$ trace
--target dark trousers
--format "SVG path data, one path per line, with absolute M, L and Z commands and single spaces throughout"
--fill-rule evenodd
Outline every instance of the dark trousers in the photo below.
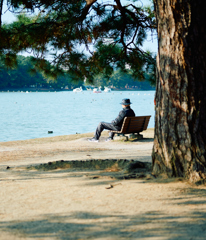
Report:
M 98 140 L 101 135 L 101 133 L 104 129 L 111 130 L 119 131 L 120 129 L 120 127 L 116 126 L 115 127 L 112 123 L 100 122 L 95 132 L 94 138 Z M 113 139 L 114 135 L 116 134 L 112 132 L 110 132 L 109 135 L 109 137 Z

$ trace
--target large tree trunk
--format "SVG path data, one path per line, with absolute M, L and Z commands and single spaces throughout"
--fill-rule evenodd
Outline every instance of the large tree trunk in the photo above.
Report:
M 153 162 L 153 172 L 156 174 L 165 173 L 170 177 L 183 177 L 195 182 L 205 178 L 206 174 L 206 29 L 205 25 L 206 5 L 206 0 L 154 0 L 156 13 L 158 34 L 157 76 L 157 86 L 155 99 L 157 104 L 156 106 L 155 127 L 155 136 L 152 156 Z

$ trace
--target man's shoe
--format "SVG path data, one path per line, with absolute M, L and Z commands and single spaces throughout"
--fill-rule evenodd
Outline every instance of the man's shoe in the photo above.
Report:
M 105 140 L 107 142 L 112 141 L 114 140 L 110 137 Z
M 90 142 L 99 142 L 99 140 L 94 138 L 92 138 L 87 140 Z

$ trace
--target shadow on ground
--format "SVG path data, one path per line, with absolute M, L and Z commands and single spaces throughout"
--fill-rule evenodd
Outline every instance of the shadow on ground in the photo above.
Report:
M 142 239 L 193 240 L 206 240 L 206 189 L 197 188 L 191 187 L 179 189 L 179 194 L 168 199 L 167 198 L 168 210 L 162 211 L 144 211 L 138 214 L 122 214 L 123 211 L 115 212 L 111 212 L 111 214 L 104 214 L 92 211 L 92 209 L 88 209 L 88 211 L 68 212 L 66 208 L 64 214 L 55 214 L 39 215 L 38 220 L 30 218 L 25 221 L 20 220 L 12 221 L 0 221 L 0 232 L 4 232 L 20 239 L 57 239 L 61 240 L 94 239 L 116 239 L 120 240 L 135 239 Z M 86 177 L 93 179 L 102 178 L 102 181 L 92 181 L 88 184 L 108 184 L 108 182 L 104 182 L 104 178 L 110 177 L 112 185 L 120 179 L 127 179 L 122 177 L 128 176 L 133 174 L 134 178 L 140 178 L 141 174 L 143 179 L 142 184 L 145 184 L 146 175 L 151 169 L 151 164 L 136 161 L 121 159 L 123 160 L 107 160 L 96 161 L 94 160 L 81 161 L 85 163 L 70 163 L 73 161 L 59 161 L 40 165 L 30 166 L 21 171 L 17 169 L 7 169 L 16 176 L 20 175 L 18 180 L 23 180 L 27 179 L 31 176 L 32 179 L 39 178 L 62 178 L 73 177 L 82 177 L 86 172 Z M 169 208 L 172 204 L 184 210 L 181 214 L 173 213 Z M 168 183 L 172 181 L 178 181 L 178 179 L 162 179 L 162 183 Z M 151 177 L 150 181 L 158 183 L 161 181 Z
M 151 174 L 152 167 L 151 163 L 147 162 L 142 162 L 134 160 L 120 159 L 107 159 L 103 160 L 99 159 L 94 160 L 76 161 L 66 161 L 62 160 L 40 164 L 31 165 L 26 167 L 18 167 L 3 169 L 2 173 L 7 174 L 11 174 L 13 180 L 23 180 L 47 178 L 53 179 L 57 179 L 71 177 L 80 177 L 85 176 L 91 179 L 110 179 L 114 181 L 117 180 L 142 179 L 146 179 L 147 180 L 156 178 Z M 4 181 L 3 177 L 0 181 Z
M 180 216 L 174 216 L 159 212 L 150 212 L 140 215 L 127 215 L 115 214 L 111 215 L 86 212 L 80 212 L 74 212 L 71 214 L 61 216 L 53 214 L 42 216 L 40 220 L 33 220 L 13 222 L 0 222 L 0 230 L 23 238 L 46 239 L 58 239 L 63 240 L 70 239 L 74 240 L 81 239 L 165 239 L 172 240 L 187 239 L 202 240 L 206 238 L 206 233 L 205 229 L 206 221 L 206 212 L 191 212 L 188 214 Z

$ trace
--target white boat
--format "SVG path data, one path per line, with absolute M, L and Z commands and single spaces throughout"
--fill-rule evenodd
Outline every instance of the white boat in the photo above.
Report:
M 95 88 L 93 89 L 93 93 L 101 93 L 102 91 L 100 86 L 99 88 Z
M 111 92 L 111 88 L 105 87 L 104 88 L 104 92 Z
M 73 92 L 82 92 L 82 90 L 83 92 L 82 87 L 78 88 L 73 89 Z

